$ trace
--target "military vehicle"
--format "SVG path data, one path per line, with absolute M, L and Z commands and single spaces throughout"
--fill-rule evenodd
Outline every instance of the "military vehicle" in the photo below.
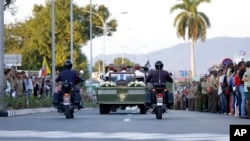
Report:
M 147 68 L 143 67 L 139 68 L 141 69 L 140 71 L 145 74 L 142 78 L 142 76 L 136 76 L 136 74 L 134 68 L 130 66 L 127 66 L 126 72 L 121 71 L 121 67 L 116 67 L 117 72 L 110 72 L 105 78 L 103 77 L 105 80 L 104 82 L 101 82 L 99 87 L 97 87 L 97 104 L 99 104 L 99 113 L 102 114 L 107 114 L 111 112 L 116 112 L 118 108 L 119 109 L 124 110 L 129 106 L 130 107 L 137 106 L 140 110 L 140 114 L 145 114 L 147 113 L 147 109 L 145 104 L 147 92 L 148 90 L 144 82 L 145 81 L 145 77 L 147 70 Z M 107 66 L 105 70 L 106 74 L 109 71 Z

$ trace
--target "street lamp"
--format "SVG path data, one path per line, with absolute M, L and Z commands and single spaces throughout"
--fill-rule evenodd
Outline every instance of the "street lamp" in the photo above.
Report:
M 132 29 L 133 28 L 128 28 L 123 30 L 118 30 L 120 31 L 115 33 L 117 34 L 113 36 L 113 39 L 106 39 L 109 40 L 113 41 L 113 65 L 115 62 L 115 53 L 116 43 L 122 44 L 118 41 L 117 41 L 116 37 L 118 33 L 122 32 L 123 31 L 127 31 Z M 109 30 L 108 32 L 110 32 Z
M 136 47 L 134 51 L 133 49 L 126 47 L 122 46 L 122 48 L 125 48 L 130 50 L 133 54 L 133 61 L 135 64 L 135 56 L 138 50 L 147 46 L 148 45 L 145 45 L 141 46 L 137 48 Z M 122 64 L 123 62 L 123 57 L 122 59 Z
M 91 13 L 92 14 L 96 16 L 100 19 L 102 23 L 103 35 L 103 73 L 105 69 L 105 40 L 107 28 L 106 27 L 106 21 L 98 14 L 94 12 L 86 11 L 88 10 L 83 10 L 83 12 Z M 120 12 L 122 13 L 117 13 L 120 14 L 126 14 L 129 12 Z

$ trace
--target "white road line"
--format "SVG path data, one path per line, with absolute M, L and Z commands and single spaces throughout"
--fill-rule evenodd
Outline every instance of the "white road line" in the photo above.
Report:
M 127 122 L 131 121 L 130 120 L 130 118 L 126 118 L 122 121 Z
M 194 133 L 190 134 L 191 133 L 183 134 L 171 134 L 155 133 L 151 133 L 131 132 L 119 132 L 115 133 L 95 132 L 79 132 L 57 131 L 50 131 L 46 132 L 36 131 L 14 131 L 0 130 L 0 139 L 3 138 L 55 138 L 59 138 L 63 139 L 67 138 L 94 139 L 114 139 L 135 140 L 146 140 L 161 139 L 175 141 L 203 141 L 207 140 L 212 141 L 228 141 L 229 139 L 229 135 L 225 134 L 201 133 L 199 135 L 198 133 Z

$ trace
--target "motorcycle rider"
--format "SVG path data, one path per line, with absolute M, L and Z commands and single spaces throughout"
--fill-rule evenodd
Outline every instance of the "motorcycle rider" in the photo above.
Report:
M 64 63 L 64 70 L 58 74 L 58 75 L 55 81 L 58 83 L 59 82 L 64 82 L 66 81 L 73 84 L 72 88 L 73 93 L 72 98 L 72 102 L 76 105 L 78 109 L 84 108 L 84 106 L 82 104 L 82 99 L 80 93 L 80 89 L 76 86 L 79 82 L 83 82 L 84 81 L 83 79 L 79 77 L 78 73 L 72 70 L 72 62 L 70 60 L 66 60 Z M 62 91 L 57 92 L 59 93 L 59 97 L 62 97 L 63 94 Z M 60 103 L 62 99 L 59 98 Z
M 146 82 L 149 83 L 147 82 L 154 83 L 166 83 L 168 82 L 173 83 L 173 80 L 169 72 L 165 70 L 163 70 L 163 65 L 162 61 L 156 61 L 155 64 L 155 70 L 151 70 L 149 73 L 149 74 L 146 78 Z M 147 106 L 151 106 L 152 102 L 151 89 L 148 93 L 147 98 Z M 165 96 L 165 102 L 167 105 L 168 101 L 168 96 Z

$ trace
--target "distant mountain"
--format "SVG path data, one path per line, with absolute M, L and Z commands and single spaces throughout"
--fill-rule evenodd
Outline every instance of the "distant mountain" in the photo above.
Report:
M 224 58 L 229 58 L 233 59 L 234 54 L 238 53 L 242 50 L 243 51 L 250 52 L 250 37 L 243 38 L 225 37 L 218 37 L 216 38 L 208 39 L 204 42 L 197 42 L 195 45 L 195 57 L 196 73 L 198 74 L 207 73 L 208 68 L 216 64 L 220 64 Z M 157 59 L 163 61 L 164 65 L 164 69 L 171 71 L 178 72 L 181 70 L 190 70 L 190 43 L 181 43 L 183 44 L 178 44 L 171 47 L 152 52 L 146 54 L 142 54 L 136 55 L 136 62 L 142 65 L 144 65 L 150 56 L 151 67 L 154 67 L 154 63 Z M 107 64 L 111 63 L 113 55 L 107 55 L 105 58 Z M 124 54 L 125 57 L 133 61 L 133 54 Z M 95 63 L 100 56 L 96 56 L 98 57 L 92 58 Z M 116 57 L 121 54 L 115 54 Z

